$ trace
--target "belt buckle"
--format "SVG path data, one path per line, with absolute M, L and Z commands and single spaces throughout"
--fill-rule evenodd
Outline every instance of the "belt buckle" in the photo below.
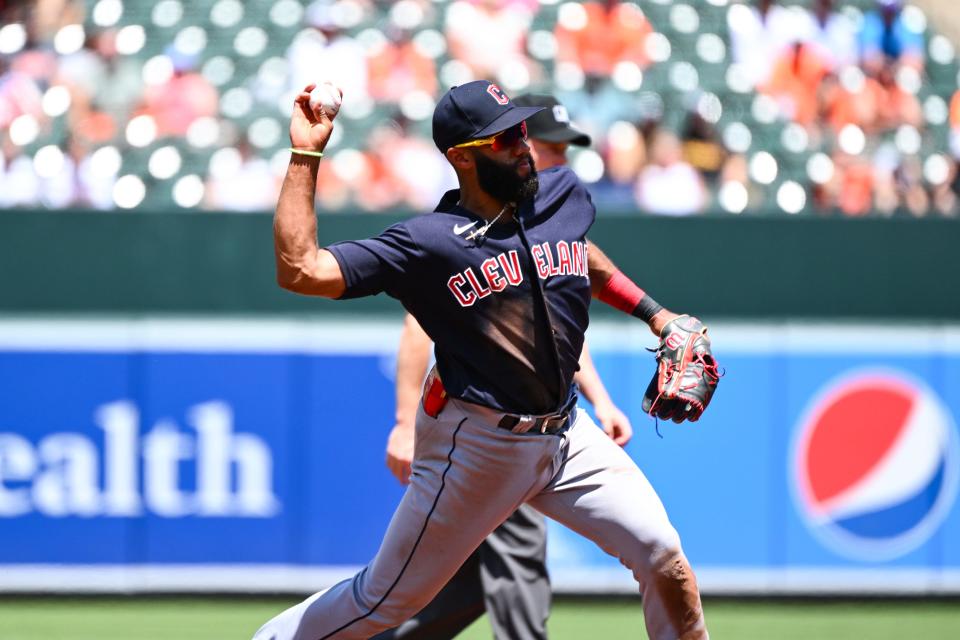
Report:
M 515 433 L 525 433 L 532 428 L 536 421 L 535 417 L 528 415 L 517 416 L 518 420 L 517 424 L 513 427 L 512 431 Z
M 546 434 L 548 426 L 551 421 L 559 419 L 561 424 L 564 420 L 566 415 L 562 412 L 551 415 L 544 417 L 540 426 L 540 434 Z

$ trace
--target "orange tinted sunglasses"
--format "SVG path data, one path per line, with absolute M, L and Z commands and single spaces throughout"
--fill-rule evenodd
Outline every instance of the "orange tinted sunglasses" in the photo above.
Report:
M 483 146 L 491 145 L 492 150 L 496 152 L 512 148 L 521 140 L 527 141 L 527 129 L 525 121 L 487 138 L 473 140 L 455 145 L 455 148 L 461 148 Z

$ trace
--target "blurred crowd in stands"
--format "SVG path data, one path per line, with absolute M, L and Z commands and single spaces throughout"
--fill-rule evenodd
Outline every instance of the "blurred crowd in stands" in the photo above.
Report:
M 289 157 L 286 128 L 293 93 L 312 81 L 332 78 L 344 91 L 344 105 L 320 172 L 319 205 L 322 210 L 428 211 L 456 180 L 428 135 L 434 102 L 448 87 L 476 78 L 492 78 L 511 94 L 552 92 L 565 104 L 575 124 L 593 137 L 592 149 L 570 149 L 571 167 L 588 183 L 601 213 L 686 215 L 700 213 L 784 212 L 790 214 L 956 216 L 960 186 L 960 97 L 955 49 L 950 40 L 930 29 L 922 11 L 899 0 L 809 1 L 656 0 L 575 3 L 556 0 L 115 0 L 0 0 L 0 207 L 166 208 L 271 211 Z

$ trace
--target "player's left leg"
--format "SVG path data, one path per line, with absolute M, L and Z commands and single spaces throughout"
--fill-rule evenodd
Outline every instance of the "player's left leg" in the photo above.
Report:
M 480 555 L 480 573 L 488 616 L 496 640 L 543 640 L 547 639 L 546 622 L 550 611 L 551 588 L 546 568 L 546 526 L 543 515 L 527 505 L 523 505 L 489 536 L 478 551 Z
M 452 640 L 486 611 L 496 640 L 545 640 L 551 597 L 551 589 L 546 567 L 546 526 L 543 515 L 528 505 L 523 505 L 486 539 L 437 596 L 421 611 L 398 627 L 375 636 L 372 640 Z
M 564 460 L 553 481 L 529 503 L 547 515 L 592 540 L 632 571 L 640 586 L 647 632 L 650 640 L 702 640 L 708 638 L 696 579 L 682 550 L 678 534 L 669 521 L 662 503 L 644 475 L 630 457 L 598 428 L 584 411 L 580 410 L 574 423 L 566 434 Z
M 419 412 L 416 425 L 416 449 L 411 480 L 373 561 L 357 575 L 287 610 L 266 623 L 254 636 L 255 640 L 364 640 L 399 624 L 422 610 L 493 530 L 552 477 L 561 438 L 513 434 L 490 422 L 492 412 L 470 404 L 452 400 L 436 419 Z

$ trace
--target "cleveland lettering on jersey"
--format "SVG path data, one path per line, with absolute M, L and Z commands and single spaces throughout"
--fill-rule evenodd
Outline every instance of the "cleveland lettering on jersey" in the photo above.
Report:
M 531 253 L 540 279 L 545 281 L 548 277 L 562 275 L 573 275 L 588 278 L 587 243 L 578 241 L 570 242 L 559 240 L 551 247 L 551 242 L 544 242 L 531 248 Z
M 484 260 L 477 274 L 471 266 L 451 276 L 447 282 L 447 287 L 462 307 L 468 307 L 493 293 L 498 293 L 505 290 L 507 286 L 519 286 L 524 279 L 516 249 Z M 578 241 L 569 242 L 561 240 L 555 243 L 545 242 L 531 247 L 531 255 L 541 281 L 553 276 L 571 275 L 588 278 L 587 243 Z
M 346 285 L 344 299 L 384 292 L 401 300 L 439 347 L 435 355 L 448 393 L 453 397 L 514 413 L 546 414 L 566 405 L 570 398 L 570 382 L 577 367 L 591 299 L 587 265 L 586 237 L 596 213 L 586 191 L 569 167 L 556 167 L 539 172 L 540 188 L 535 198 L 519 207 L 512 225 L 492 225 L 481 244 L 466 241 L 468 224 L 475 230 L 483 224 L 473 213 L 458 206 L 462 195 L 456 190 L 446 193 L 431 215 L 413 216 L 389 228 L 377 237 L 336 243 L 327 247 L 339 263 Z M 547 319 L 555 317 L 569 324 L 553 334 Z M 542 372 L 560 367 L 561 374 L 544 383 Z M 478 386 L 475 381 L 479 371 L 498 371 Z M 547 336 L 556 348 L 544 348 L 537 336 Z
M 471 267 L 450 277 L 447 283 L 448 288 L 461 306 L 468 307 L 474 304 L 477 300 L 488 296 L 492 293 L 503 291 L 508 286 L 517 286 L 522 283 L 523 277 L 518 254 L 515 249 L 484 260 L 480 268 L 483 282 L 477 275 Z

